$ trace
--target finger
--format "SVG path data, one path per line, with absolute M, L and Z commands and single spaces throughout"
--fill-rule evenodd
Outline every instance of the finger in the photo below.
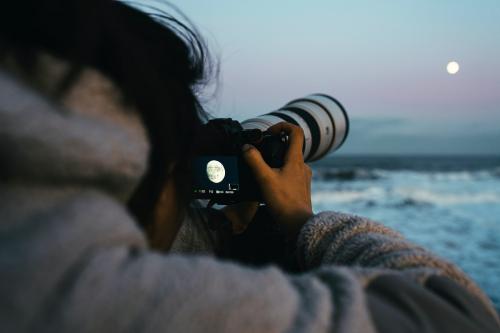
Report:
M 237 217 L 239 222 L 243 222 L 250 223 L 253 218 L 259 206 L 259 202 L 244 201 L 238 203 L 226 206 L 222 210 L 225 212 Z
M 243 201 L 238 203 L 225 206 L 222 210 L 234 212 L 239 215 L 245 215 L 247 212 L 255 210 L 258 206 L 260 202 L 248 201 Z
M 306 170 L 306 173 L 309 179 L 312 179 L 313 174 L 312 170 L 310 166 L 306 164 L 305 166 Z
M 258 182 L 267 181 L 273 175 L 273 171 L 265 161 L 260 153 L 253 145 L 245 144 L 242 149 L 242 154 L 244 159 L 249 166 L 252 170 Z
M 268 128 L 267 132 L 274 134 L 279 134 L 283 132 L 289 136 L 289 145 L 288 150 L 285 156 L 285 165 L 290 161 L 298 161 L 303 162 L 303 154 L 304 134 L 302 129 L 298 126 L 285 122 L 280 122 Z
M 245 230 L 249 223 L 251 223 L 257 211 L 259 204 L 258 202 L 241 202 L 236 204 L 235 204 L 224 207 L 222 210 L 228 220 L 229 219 L 231 221 L 233 228 L 233 233 L 237 234 L 241 233 Z

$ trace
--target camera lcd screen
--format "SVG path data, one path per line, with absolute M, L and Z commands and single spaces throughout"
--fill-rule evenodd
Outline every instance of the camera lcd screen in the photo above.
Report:
M 240 185 L 238 165 L 238 157 L 234 155 L 206 155 L 202 156 L 196 157 L 194 161 L 194 173 L 193 178 L 194 184 L 194 194 L 202 197 L 209 195 L 236 195 L 240 190 Z

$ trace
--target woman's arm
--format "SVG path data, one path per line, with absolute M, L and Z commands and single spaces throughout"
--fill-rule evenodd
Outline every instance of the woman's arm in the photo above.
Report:
M 367 299 L 367 305 L 374 321 L 378 326 L 388 328 L 388 318 L 401 322 L 425 323 L 430 327 L 443 329 L 452 322 L 462 324 L 458 326 L 465 332 L 469 331 L 464 327 L 470 327 L 463 321 L 484 322 L 499 323 L 498 316 L 489 299 L 471 279 L 457 267 L 423 248 L 409 242 L 396 232 L 376 222 L 358 216 L 333 212 L 322 212 L 309 219 L 300 232 L 297 244 L 297 255 L 301 268 L 305 270 L 315 270 L 330 266 L 345 267 L 355 273 L 364 289 Z

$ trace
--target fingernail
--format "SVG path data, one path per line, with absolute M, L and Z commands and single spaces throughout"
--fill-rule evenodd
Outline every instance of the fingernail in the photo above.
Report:
M 253 148 L 253 146 L 249 144 L 244 144 L 242 147 L 242 152 L 245 152 Z

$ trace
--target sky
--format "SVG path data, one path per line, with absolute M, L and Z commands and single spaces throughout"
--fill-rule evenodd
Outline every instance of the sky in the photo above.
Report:
M 338 153 L 349 154 L 500 154 L 500 1 L 496 0 L 426 0 L 362 1 L 304 0 L 247 1 L 221 0 L 215 1 L 184 0 L 171 2 L 187 15 L 206 39 L 212 53 L 220 65 L 220 76 L 216 93 L 206 105 L 214 116 L 242 120 L 277 109 L 292 99 L 317 92 L 330 94 L 342 102 L 351 118 L 351 134 Z M 460 71 L 454 75 L 447 74 L 446 64 L 453 60 L 460 64 Z

